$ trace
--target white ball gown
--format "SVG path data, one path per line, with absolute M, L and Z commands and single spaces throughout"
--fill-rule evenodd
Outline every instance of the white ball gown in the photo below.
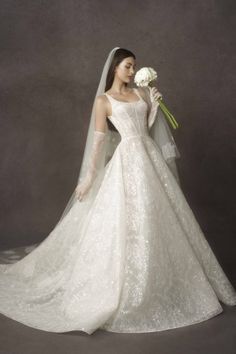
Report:
M 29 249 L 29 253 L 17 262 L 14 258 L 14 251 L 6 251 L 5 256 L 11 264 L 0 264 L 0 312 L 5 315 L 26 325 L 46 331 L 61 332 L 80 330 L 91 334 L 99 328 L 107 331 L 133 333 L 159 331 L 190 325 L 208 319 L 224 311 L 219 301 L 228 305 L 236 305 L 236 292 L 217 260 L 206 239 L 173 174 L 166 163 L 158 146 L 149 134 L 147 123 L 147 103 L 136 90 L 139 100 L 132 102 L 121 102 L 106 94 L 112 106 L 112 116 L 108 117 L 121 135 L 121 140 L 106 167 L 104 176 L 97 194 L 88 212 L 84 213 L 83 202 L 77 201 L 62 221 L 52 231 L 45 240 L 35 248 Z

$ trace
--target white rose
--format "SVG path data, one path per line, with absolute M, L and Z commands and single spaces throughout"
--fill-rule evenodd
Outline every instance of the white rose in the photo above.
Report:
M 135 82 L 137 86 L 148 86 L 151 81 L 156 80 L 158 76 L 156 71 L 153 68 L 149 67 L 144 67 L 142 68 L 136 72 L 134 79 L 134 83 Z

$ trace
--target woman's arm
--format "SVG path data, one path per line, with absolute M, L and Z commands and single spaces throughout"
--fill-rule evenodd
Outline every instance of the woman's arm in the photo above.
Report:
M 87 171 L 84 179 L 80 182 L 76 188 L 76 194 L 79 200 L 81 201 L 91 188 L 96 177 L 99 164 L 102 153 L 102 150 L 104 145 L 107 128 L 107 124 L 106 120 L 107 114 L 106 102 L 102 96 L 97 96 L 95 103 L 95 123 L 93 141 L 90 158 Z
M 95 103 L 95 130 L 104 132 L 104 134 L 107 130 L 107 119 L 106 121 L 107 115 L 107 98 L 103 95 L 99 96 L 97 96 Z
M 147 104 L 148 106 L 147 121 L 149 129 L 150 129 L 153 124 L 155 120 L 155 118 L 159 104 L 157 101 L 158 98 L 162 97 L 162 95 L 158 90 L 156 87 L 151 87 L 151 91 L 149 88 L 145 87 L 139 87 L 138 90 L 140 94 Z

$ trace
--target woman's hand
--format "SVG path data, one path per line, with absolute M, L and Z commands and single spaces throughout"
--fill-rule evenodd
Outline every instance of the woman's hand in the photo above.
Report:
M 80 182 L 77 186 L 75 190 L 76 196 L 79 200 L 79 201 L 83 201 L 82 200 L 84 197 L 88 192 L 91 186 L 91 182 L 90 184 L 88 180 L 87 182 Z
M 151 87 L 150 92 L 150 98 L 152 103 L 154 102 L 158 102 L 157 101 L 160 97 L 162 100 L 162 95 L 158 90 L 156 87 Z
M 102 152 L 105 140 L 106 133 L 102 131 L 98 131 L 96 130 L 94 131 L 93 142 L 90 154 L 88 161 L 88 165 L 86 173 L 82 180 L 78 184 L 75 190 L 77 198 L 81 201 L 88 192 L 92 186 L 94 181 L 95 180 L 98 173 L 98 167 L 102 157 Z

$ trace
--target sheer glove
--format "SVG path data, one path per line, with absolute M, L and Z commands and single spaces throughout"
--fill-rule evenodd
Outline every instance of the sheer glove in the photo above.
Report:
M 88 192 L 92 186 L 95 179 L 97 175 L 98 164 L 99 164 L 101 152 L 105 141 L 105 137 L 106 133 L 105 132 L 97 131 L 95 129 L 94 134 L 93 143 L 89 162 L 87 171 L 85 176 L 81 182 L 77 185 L 76 190 L 76 194 L 79 200 L 81 201 Z

